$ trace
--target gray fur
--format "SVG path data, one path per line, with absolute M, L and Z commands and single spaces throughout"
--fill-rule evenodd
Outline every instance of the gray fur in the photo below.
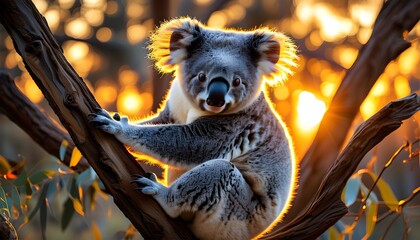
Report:
M 262 90 L 262 75 L 258 68 L 258 63 L 263 55 L 255 49 L 265 36 L 253 32 L 245 33 L 228 32 L 203 28 L 198 25 L 191 34 L 195 37 L 185 48 L 187 53 L 178 63 L 179 68 L 164 108 L 154 119 L 135 124 L 131 123 L 125 117 L 113 119 L 105 110 L 98 110 L 89 117 L 94 126 L 114 135 L 123 143 L 135 151 L 147 154 L 166 164 L 183 169 L 187 172 L 181 176 L 168 187 L 161 185 L 153 176 L 149 178 L 141 177 L 136 180 L 139 189 L 145 194 L 152 195 L 171 217 L 182 217 L 190 222 L 192 231 L 199 239 L 248 239 L 256 236 L 265 230 L 280 214 L 287 205 L 295 183 L 293 155 L 287 133 L 281 121 L 269 106 L 269 102 Z M 208 86 L 212 79 L 222 76 L 229 84 L 229 90 L 225 97 L 226 103 L 221 110 L 203 106 Z M 173 102 L 177 101 L 184 97 L 191 106 L 174 106 Z M 232 86 L 232 80 L 238 76 L 241 80 L 240 86 Z M 206 73 L 206 81 L 199 81 L 198 73 Z M 183 91 L 176 90 L 179 86 Z M 186 30 L 184 25 L 180 30 Z M 176 51 L 174 46 L 171 51 Z

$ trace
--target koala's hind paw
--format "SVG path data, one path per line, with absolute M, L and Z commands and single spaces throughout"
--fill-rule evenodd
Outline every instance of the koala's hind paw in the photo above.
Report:
M 145 177 L 141 176 L 137 174 L 133 175 L 133 178 L 132 183 L 136 184 L 137 185 L 136 189 L 141 191 L 143 194 L 152 195 L 152 196 L 157 194 L 164 186 L 157 182 L 157 179 L 155 174 L 151 173 L 147 173 Z
M 121 118 L 118 114 L 114 114 L 113 118 L 106 110 L 102 109 L 95 109 L 94 112 L 88 115 L 89 122 L 91 125 L 95 127 L 111 134 L 119 134 L 122 132 L 123 128 L 123 124 L 124 124 L 128 123 L 128 119 L 125 117 Z

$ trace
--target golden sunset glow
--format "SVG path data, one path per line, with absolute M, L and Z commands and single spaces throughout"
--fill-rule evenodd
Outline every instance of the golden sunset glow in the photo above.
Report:
M 299 94 L 297 106 L 298 120 L 299 125 L 301 130 L 310 130 L 319 124 L 326 110 L 326 104 L 321 100 L 316 97 L 313 93 L 307 91 L 303 91 Z
M 117 103 L 117 108 L 118 112 L 121 112 L 122 114 L 130 116 L 135 115 L 140 112 L 143 106 L 143 101 L 138 90 L 134 88 L 128 88 L 120 93 L 118 96 Z
M 116 101 L 118 94 L 117 90 L 117 86 L 113 82 L 107 81 L 101 81 L 96 88 L 95 93 L 95 95 L 98 101 L 101 106 L 106 106 Z
M 34 10 L 23 1 L 5 0 L 1 5 L 18 4 L 17 9 L 1 9 L 5 16 L 15 16 L 20 7 L 26 9 L 19 19 L 7 18 L 0 30 L 0 69 L 10 75 L 19 91 L 72 135 L 74 143 L 64 140 L 61 144 L 58 157 L 41 148 L 55 149 L 57 145 L 30 146 L 40 140 L 27 136 L 17 117 L 0 117 L 0 169 L 6 162 L 12 175 L 3 175 L 0 191 L 1 208 L 21 239 L 37 239 L 47 236 L 51 239 L 101 239 L 124 234 L 137 240 L 148 237 L 136 229 L 112 201 L 92 168 L 83 172 L 84 163 L 71 170 L 57 160 L 80 159 L 82 153 L 68 155 L 83 143 L 73 136 L 87 141 L 86 128 L 103 144 L 111 134 L 96 132 L 95 127 L 113 132 L 92 117 L 97 107 L 128 117 L 131 123 L 153 119 L 163 111 L 163 116 L 156 125 L 160 125 L 167 116 L 169 105 L 171 120 L 192 125 L 208 118 L 227 117 L 239 109 L 244 114 L 250 92 L 258 81 L 250 82 L 261 76 L 263 83 L 261 88 L 277 118 L 282 120 L 289 133 L 285 135 L 293 152 L 292 161 L 302 164 L 303 170 L 293 166 L 291 176 L 299 182 L 290 187 L 282 214 L 292 209 L 284 220 L 280 214 L 264 233 L 253 238 L 274 239 L 283 233 L 282 226 L 289 223 L 311 198 L 302 187 L 317 184 L 329 167 L 340 162 L 358 141 L 369 141 L 369 151 L 358 166 L 358 177 L 354 173 L 340 195 L 349 212 L 320 236 L 329 239 L 391 239 L 396 236 L 415 239 L 420 233 L 415 227 L 420 217 L 418 173 L 419 161 L 420 112 L 382 132 L 392 114 L 407 115 L 409 111 L 394 111 L 411 105 L 398 105 L 401 98 L 420 93 L 420 22 L 415 23 L 416 9 L 407 7 L 420 0 L 409 0 L 406 5 L 401 0 L 258 0 L 201 0 L 167 1 L 163 4 L 147 0 L 31 0 L 43 18 L 32 19 Z M 132 152 L 145 172 L 156 172 L 160 182 L 168 187 L 168 171 L 188 169 L 194 165 L 170 166 L 158 161 L 159 155 L 173 161 L 168 157 L 148 149 L 147 144 L 138 148 L 157 158 Z M 239 155 L 240 162 L 264 134 L 271 132 L 271 123 L 267 128 L 244 127 L 245 137 L 239 139 L 243 144 L 226 155 L 229 159 Z M 218 113 L 202 112 L 203 108 L 222 109 L 205 103 L 211 92 L 210 82 L 217 77 L 227 77 L 227 93 L 219 86 L 214 88 L 215 96 L 225 94 L 226 110 Z M 393 107 L 379 113 L 387 115 L 371 128 L 369 119 L 386 106 Z M 46 78 L 66 84 L 58 86 L 58 93 L 48 85 L 38 87 Z M 38 30 L 37 20 L 47 23 L 52 35 Z M 90 124 L 66 120 L 69 116 L 88 118 Z M 10 97 L 7 91 L 2 97 L 9 102 L 0 106 L 2 110 L 9 108 Z M 382 6 L 403 5 L 381 12 Z M 241 33 L 216 35 L 219 30 Z M 253 190 L 260 179 L 248 181 Z M 77 92 L 84 82 L 89 91 Z M 107 144 L 103 150 L 121 151 Z M 214 64 L 217 60 L 228 65 L 232 62 L 234 67 Z M 117 181 L 125 182 L 132 177 L 125 175 Z M 319 153 L 329 155 L 318 162 Z M 45 98 L 40 88 L 54 99 Z M 182 132 L 175 141 L 185 140 Z M 86 105 L 86 96 L 95 103 Z M 271 36 L 257 34 L 262 29 Z M 135 184 L 120 186 L 134 189 Z M 187 92 L 197 95 L 199 96 L 182 96 Z M 365 126 L 367 135 L 359 134 Z M 271 202 L 272 207 L 279 207 L 278 202 Z M 59 174 L 53 176 L 45 173 L 52 171 Z M 199 58 L 205 49 L 206 58 Z M 241 172 L 247 167 L 237 165 Z M 366 170 L 367 175 L 362 177 L 360 173 Z M 200 128 L 191 129 L 202 134 Z M 388 198 L 395 193 L 395 201 Z M 239 43 L 231 48 L 231 42 Z M 4 182 L 15 178 L 13 183 Z M 253 35 L 244 31 L 255 31 Z

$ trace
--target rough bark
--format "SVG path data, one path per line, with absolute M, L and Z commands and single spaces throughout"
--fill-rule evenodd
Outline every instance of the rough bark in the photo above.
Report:
M 294 218 L 307 207 L 317 190 L 328 169 L 337 157 L 341 149 L 355 116 L 358 114 L 360 106 L 375 83 L 377 79 L 383 72 L 386 66 L 406 49 L 412 45 L 403 38 L 403 32 L 409 32 L 416 24 L 420 18 L 420 1 L 416 0 L 391 0 L 385 2 L 375 22 L 372 34 L 368 42 L 360 49 L 359 54 L 352 67 L 348 70 L 329 107 L 320 125 L 318 132 L 309 149 L 301 161 L 301 171 L 298 192 L 289 213 L 286 217 L 285 222 L 287 222 Z
M 68 143 L 63 161 L 65 165 L 69 166 L 72 152 L 75 146 L 69 134 L 60 128 L 43 112 L 22 93 L 19 90 L 10 76 L 4 72 L 0 72 L 0 112 L 6 116 L 23 130 L 38 144 L 51 155 L 59 159 L 59 152 L 61 144 L 65 139 Z M 77 172 L 81 172 L 90 166 L 84 157 L 75 167 L 71 168 Z
M 133 157 L 120 142 L 111 136 L 89 126 L 87 116 L 95 109 L 100 107 L 84 83 L 65 58 L 60 47 L 55 40 L 47 25 L 46 21 L 39 13 L 32 2 L 28 0 L 20 0 L 16 1 L 0 0 L 0 20 L 12 38 L 17 52 L 21 55 L 27 69 L 46 98 L 63 125 L 68 131 L 75 144 L 96 172 L 120 209 L 146 239 L 191 239 L 192 235 L 182 222 L 169 218 L 152 198 L 144 195 L 134 189 L 134 185 L 130 184 L 132 173 L 144 174 L 143 170 Z

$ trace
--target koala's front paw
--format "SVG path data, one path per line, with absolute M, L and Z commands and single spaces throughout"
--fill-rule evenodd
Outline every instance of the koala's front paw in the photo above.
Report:
M 125 117 L 121 118 L 119 114 L 115 113 L 113 117 L 105 110 L 103 109 L 96 109 L 93 111 L 95 112 L 88 115 L 89 123 L 93 126 L 111 134 L 121 134 L 123 130 L 123 125 L 128 123 L 128 119 Z
M 155 174 L 151 173 L 146 173 L 146 177 L 136 174 L 131 177 L 133 178 L 132 183 L 133 183 L 137 185 L 136 189 L 141 191 L 143 194 L 150 195 L 154 196 L 154 195 L 158 194 L 159 191 L 163 190 L 164 186 L 157 182 L 157 178 Z

